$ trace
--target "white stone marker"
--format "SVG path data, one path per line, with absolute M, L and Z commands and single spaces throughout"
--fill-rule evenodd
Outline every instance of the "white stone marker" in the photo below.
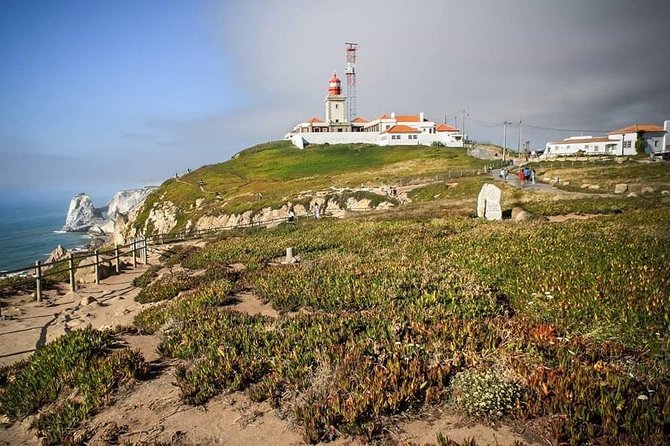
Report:
M 488 220 L 502 220 L 502 212 L 500 203 L 501 191 L 496 185 L 486 183 L 482 188 L 478 196 L 477 213 L 478 217 L 487 219 Z

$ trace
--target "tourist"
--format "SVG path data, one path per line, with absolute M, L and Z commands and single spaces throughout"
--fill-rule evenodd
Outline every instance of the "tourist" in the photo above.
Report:
M 525 178 L 525 173 L 523 169 L 521 169 L 518 176 L 519 178 L 520 186 L 523 187 L 525 183 L 526 177 Z
M 288 221 L 290 222 L 294 222 L 295 220 L 295 214 L 293 209 L 291 207 L 288 212 Z
M 533 169 L 531 169 L 531 181 L 534 186 L 535 183 L 535 170 Z
M 320 207 L 319 203 L 315 203 L 314 208 L 314 214 L 316 219 L 320 219 Z

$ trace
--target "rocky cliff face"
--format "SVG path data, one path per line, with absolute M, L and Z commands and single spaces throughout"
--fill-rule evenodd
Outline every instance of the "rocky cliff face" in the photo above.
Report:
M 103 208 L 95 208 L 91 199 L 88 195 L 83 193 L 75 195 L 71 200 L 65 224 L 62 230 L 70 232 L 79 232 L 86 231 L 98 235 L 109 235 L 118 232 L 119 227 L 126 224 L 128 214 L 139 208 L 144 201 L 155 188 L 151 186 L 140 189 L 126 190 L 116 193 L 106 207 L 106 216 Z
M 70 202 L 66 219 L 65 224 L 61 230 L 71 232 L 87 231 L 92 227 L 104 224 L 104 220 L 102 217 L 102 212 L 94 207 L 90 196 L 84 193 L 81 193 L 74 196 Z
M 254 212 L 250 210 L 241 213 L 196 215 L 189 219 L 191 212 L 200 208 L 202 204 L 202 198 L 196 199 L 188 209 L 182 209 L 173 202 L 160 196 L 149 209 L 141 210 L 146 219 L 137 224 L 136 219 L 142 207 L 135 209 L 113 234 L 115 243 L 122 244 L 141 234 L 146 236 L 163 235 L 175 232 L 189 232 L 193 230 L 202 230 L 228 228 L 253 224 L 270 225 L 284 221 L 288 216 L 288 211 L 292 208 L 296 217 L 306 217 L 317 202 L 322 210 L 322 214 L 341 219 L 348 212 L 386 209 L 398 205 L 398 200 L 389 197 L 382 192 L 367 190 L 330 190 L 318 192 L 311 192 L 298 198 L 299 203 L 288 202 L 277 208 L 267 207 Z
M 157 188 L 153 186 L 143 188 L 139 189 L 125 190 L 117 192 L 107 206 L 107 219 L 111 221 L 115 220 L 120 215 L 127 215 L 134 209 L 144 202 L 148 195 Z

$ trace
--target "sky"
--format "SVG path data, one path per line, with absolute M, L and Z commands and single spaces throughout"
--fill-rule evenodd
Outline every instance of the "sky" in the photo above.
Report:
M 359 42 L 357 69 L 358 115 L 371 118 L 384 113 L 415 114 L 423 111 L 429 119 L 464 126 L 471 139 L 503 144 L 503 121 L 515 122 L 507 127 L 507 146 L 517 148 L 521 120 L 521 140 L 536 148 L 566 136 L 597 134 L 636 123 L 661 123 L 670 117 L 670 59 L 665 36 L 670 23 L 670 3 L 666 0 L 439 0 L 431 1 L 211 0 L 124 0 L 68 1 L 0 0 L 0 198 L 18 194 L 71 194 L 87 191 L 99 202 L 109 199 L 116 190 L 158 183 L 188 168 L 225 161 L 244 147 L 281 138 L 300 120 L 323 115 L 328 80 L 334 71 L 344 78 L 345 42 Z

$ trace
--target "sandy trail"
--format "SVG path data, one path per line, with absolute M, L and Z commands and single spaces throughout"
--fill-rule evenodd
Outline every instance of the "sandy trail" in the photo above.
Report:
M 74 292 L 70 292 L 67 284 L 59 284 L 55 289 L 44 291 L 44 300 L 38 304 L 30 294 L 4 298 L 3 319 L 0 319 L 0 366 L 7 365 L 27 357 L 38 348 L 72 329 L 85 327 L 89 324 L 96 329 L 114 327 L 118 325 L 129 325 L 143 306 L 133 300 L 139 289 L 132 286 L 132 281 L 147 269 L 148 265 L 138 265 L 137 268 L 126 268 L 119 274 L 108 277 L 99 284 L 83 284 Z

